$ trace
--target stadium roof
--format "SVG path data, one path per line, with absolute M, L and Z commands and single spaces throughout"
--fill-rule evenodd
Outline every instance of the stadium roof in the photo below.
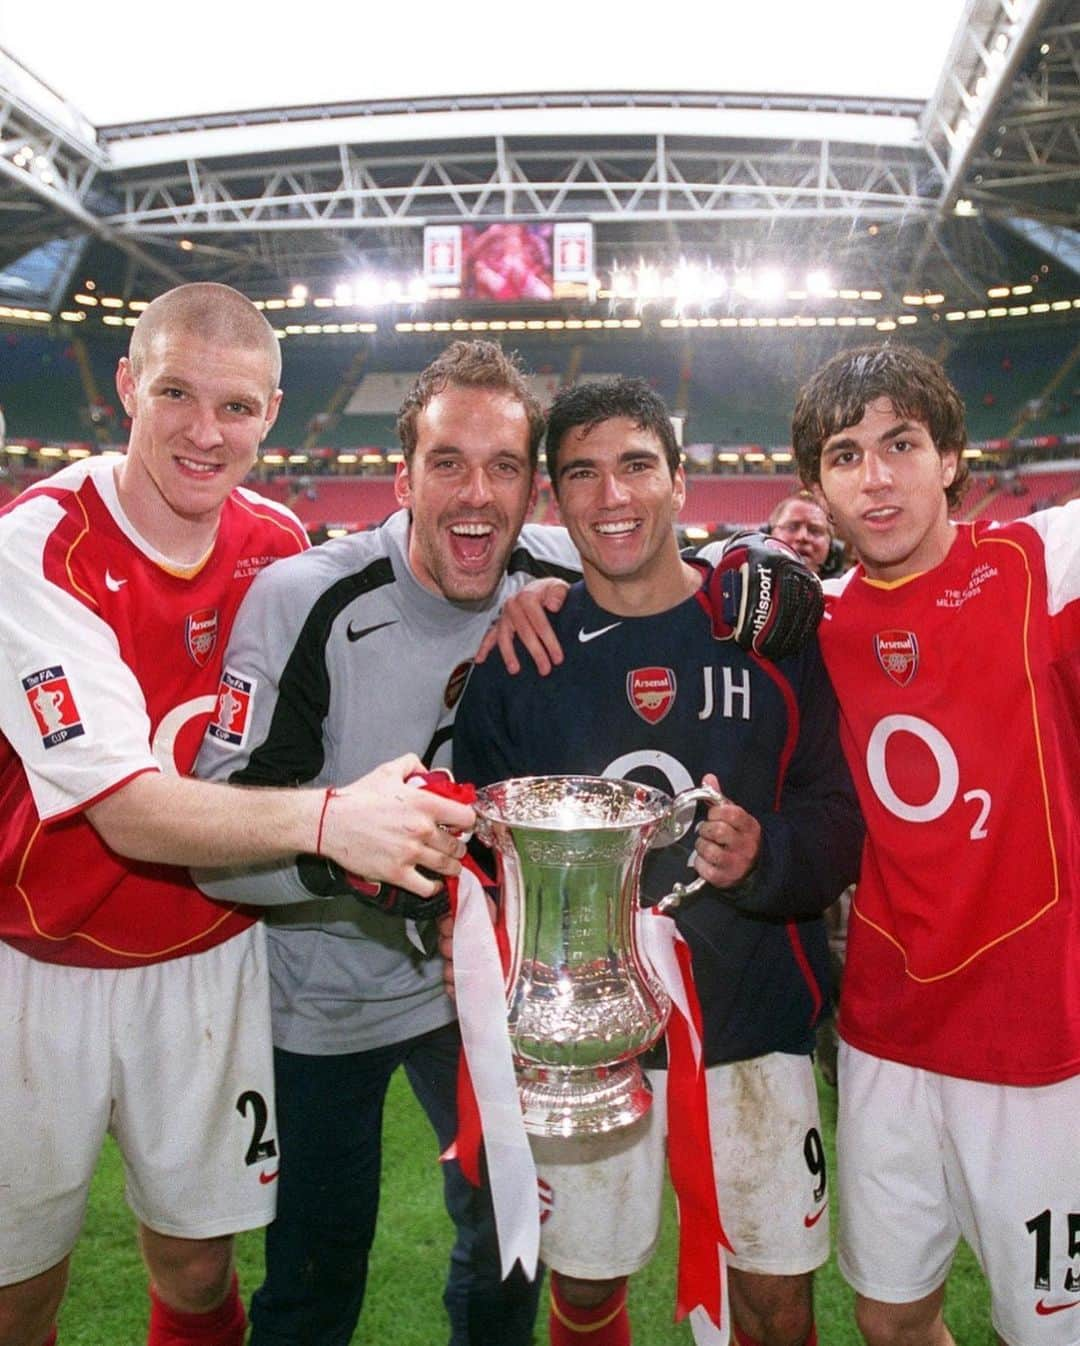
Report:
M 912 0 L 900 9 L 853 0 L 775 0 L 760 6 L 548 1 L 539 7 L 464 11 L 422 0 L 403 6 L 233 5 L 197 0 L 153 20 L 130 0 L 94 6 L 62 0 L 44 13 L 20 0 L 0 0 L 0 291 L 57 313 L 87 275 L 127 298 L 148 296 L 181 279 L 220 278 L 256 294 L 280 294 L 295 282 L 322 291 L 356 270 L 417 270 L 423 224 L 581 219 L 594 223 L 599 269 L 687 260 L 740 270 L 783 262 L 832 266 L 840 284 L 879 285 L 891 296 L 941 289 L 960 302 L 985 301 L 986 286 L 1033 276 L 1072 295 L 1080 269 L 1080 0 Z
M 966 0 L 911 0 L 901 8 L 870 4 L 863 0 L 775 0 L 764 6 L 670 0 L 664 6 L 596 0 L 549 0 L 530 9 L 515 6 L 465 12 L 440 0 L 414 0 L 408 5 L 343 6 L 326 0 L 266 7 L 255 19 L 253 6 L 191 0 L 171 19 L 148 22 L 145 2 L 118 0 L 95 6 L 67 0 L 45 13 L 22 1 L 6 0 L 0 13 L 0 45 L 77 109 L 96 127 L 264 108 L 467 96 L 607 90 L 770 93 L 928 100 L 942 69 Z

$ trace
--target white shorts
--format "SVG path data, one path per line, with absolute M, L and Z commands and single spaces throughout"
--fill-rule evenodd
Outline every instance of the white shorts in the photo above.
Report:
M 945 1283 L 960 1235 L 969 1243 L 990 1283 L 993 1327 L 1008 1346 L 1080 1346 L 1080 1077 L 1044 1087 L 1003 1086 L 949 1077 L 867 1055 L 841 1042 L 837 1144 L 840 1224 L 837 1258 L 844 1278 L 863 1296 L 888 1303 L 910 1303 L 926 1296 Z
M 117 970 L 62 966 L 34 960 L 0 942 L 0 1285 L 16 1283 L 49 1269 L 71 1252 L 81 1227 L 91 1180 L 106 1131 L 115 1136 L 125 1164 L 127 1201 L 138 1220 L 157 1232 L 192 1240 L 266 1225 L 273 1218 L 278 1167 L 265 941 L 259 924 L 205 953 L 146 966 Z
M 761 1274 L 799 1275 L 825 1263 L 829 1250 L 828 1197 L 816 1091 L 810 1057 L 776 1054 L 711 1068 L 706 1073 L 712 1146 L 721 1219 L 734 1251 L 727 1265 Z M 666 1134 L 666 1071 L 648 1071 L 655 1098 L 648 1114 L 632 1126 L 599 1137 L 532 1139 L 542 1194 L 541 1256 L 557 1272 L 580 1279 L 608 1279 L 632 1274 L 648 1262 L 659 1238 Z

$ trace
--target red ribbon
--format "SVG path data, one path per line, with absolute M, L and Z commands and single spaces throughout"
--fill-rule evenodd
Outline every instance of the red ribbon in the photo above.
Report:
M 439 1158 L 444 1162 L 456 1158 L 465 1177 L 475 1187 L 481 1186 L 480 1153 L 483 1136 L 479 1110 L 465 1052 L 460 1051 L 456 1086 L 457 1130 L 455 1138 Z M 447 880 L 451 914 L 456 920 L 459 892 L 458 879 L 454 877 Z M 490 881 L 468 855 L 463 859 L 463 866 L 471 870 L 483 884 L 490 885 Z
M 460 1052 L 456 1091 L 458 1130 L 455 1138 L 439 1158 L 443 1162 L 456 1158 L 466 1179 L 474 1186 L 481 1186 L 480 1161 L 482 1131 L 479 1111 L 465 1055 Z M 435 794 L 469 805 L 476 802 L 476 788 L 470 783 L 457 783 L 447 769 L 436 769 L 431 771 L 414 773 L 406 779 Z M 446 884 L 452 916 L 456 918 L 459 892 L 457 877 L 447 877 Z M 482 884 L 489 887 L 492 882 L 467 854 L 462 861 L 463 867 L 469 868 Z
M 704 1064 L 695 1061 L 689 1029 L 683 1017 L 676 1012 L 670 1017 L 666 1035 L 668 1051 L 668 1165 L 678 1204 L 680 1233 L 675 1321 L 679 1321 L 699 1304 L 719 1328 L 722 1300 L 721 1249 L 733 1250 L 720 1221 L 708 1120 L 708 1105 Z M 676 951 L 695 1030 L 703 1042 L 702 1017 L 693 976 L 690 949 L 683 940 L 676 940 Z

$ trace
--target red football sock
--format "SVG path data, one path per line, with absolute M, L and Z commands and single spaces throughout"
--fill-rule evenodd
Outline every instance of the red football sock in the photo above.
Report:
M 229 1292 L 222 1304 L 206 1313 L 189 1313 L 176 1310 L 163 1302 L 150 1286 L 151 1310 L 146 1346 L 243 1346 L 246 1327 L 246 1315 L 239 1294 L 237 1277 L 234 1273 Z
M 551 1305 L 549 1319 L 550 1346 L 631 1346 L 630 1322 L 627 1307 L 627 1286 L 625 1281 L 599 1305 L 592 1308 L 584 1308 L 567 1304 L 560 1292 L 558 1275 L 551 1276 Z
M 58 1330 L 56 1325 L 54 1324 L 50 1332 L 40 1345 L 43 1346 L 56 1346 L 58 1335 Z

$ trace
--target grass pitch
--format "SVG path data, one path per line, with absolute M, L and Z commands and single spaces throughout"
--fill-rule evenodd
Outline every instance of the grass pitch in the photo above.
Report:
M 372 1253 L 367 1300 L 352 1346 L 445 1346 L 448 1331 L 440 1297 L 452 1230 L 442 1206 L 435 1139 L 399 1071 L 387 1103 L 383 1186 L 378 1234 Z M 132 1218 L 123 1200 L 123 1174 L 116 1149 L 108 1146 L 96 1176 L 85 1229 L 73 1259 L 70 1289 L 60 1317 L 60 1346 L 140 1346 L 144 1342 L 148 1309 L 145 1275 L 136 1248 Z M 677 1234 L 669 1201 L 661 1245 L 650 1266 L 632 1279 L 630 1301 L 636 1346 L 691 1346 L 689 1327 L 672 1323 Z M 969 1250 L 962 1246 L 950 1280 L 945 1314 L 958 1346 L 994 1346 L 985 1283 Z M 852 1296 L 831 1260 L 816 1279 L 816 1314 L 821 1346 L 861 1346 L 852 1316 Z M 258 1231 L 238 1238 L 238 1266 L 245 1303 L 262 1278 L 262 1235 Z M 836 1093 L 821 1085 L 823 1127 L 831 1164 L 836 1106 Z M 548 1342 L 543 1308 L 535 1337 L 536 1346 Z

